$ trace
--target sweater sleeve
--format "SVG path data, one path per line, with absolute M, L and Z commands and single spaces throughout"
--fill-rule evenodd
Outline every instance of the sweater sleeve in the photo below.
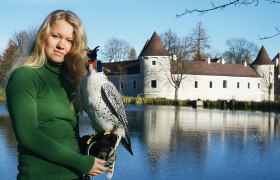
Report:
M 15 135 L 20 145 L 40 157 L 59 164 L 77 169 L 79 172 L 86 174 L 90 171 L 94 163 L 94 156 L 86 156 L 70 150 L 64 146 L 40 131 L 38 124 L 36 101 L 37 91 L 39 85 L 35 75 L 31 68 L 27 67 L 20 67 L 14 71 L 9 80 L 6 89 L 6 94 L 8 110 L 11 118 Z

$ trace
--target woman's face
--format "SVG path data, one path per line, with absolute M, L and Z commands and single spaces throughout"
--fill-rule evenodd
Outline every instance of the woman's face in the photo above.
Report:
M 45 43 L 45 53 L 48 59 L 53 61 L 54 62 L 60 63 L 64 61 L 65 56 L 71 49 L 73 45 L 74 37 L 74 31 L 73 26 L 64 20 L 58 20 L 52 27 L 51 32 Z

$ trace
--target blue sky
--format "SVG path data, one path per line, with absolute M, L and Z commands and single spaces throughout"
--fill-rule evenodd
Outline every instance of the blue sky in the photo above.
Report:
M 149 39 L 155 30 L 160 35 L 170 29 L 181 37 L 190 34 L 200 20 L 202 22 L 210 39 L 211 48 L 210 52 L 217 53 L 222 53 L 227 49 L 226 40 L 233 38 L 244 38 L 249 41 L 253 41 L 260 48 L 263 44 L 272 59 L 280 50 L 279 42 L 280 36 L 266 40 L 258 40 L 259 36 L 271 35 L 275 32 L 274 27 L 280 27 L 279 16 L 280 3 L 276 6 L 262 0 L 258 6 L 234 6 L 221 10 L 210 12 L 202 16 L 198 14 L 189 14 L 176 19 L 176 14 L 182 13 L 186 9 L 192 9 L 196 8 L 201 9 L 211 7 L 210 1 L 206 0 L 137 0 L 54 0 L 1 0 L 0 9 L 0 53 L 6 48 L 7 42 L 15 33 L 33 27 L 39 27 L 46 16 L 54 10 L 58 9 L 71 10 L 77 14 L 83 22 L 87 35 L 90 48 L 100 45 L 101 49 L 105 42 L 112 38 L 118 38 L 126 41 L 140 53 L 147 39 Z M 227 2 L 227 0 L 211 0 L 217 5 Z

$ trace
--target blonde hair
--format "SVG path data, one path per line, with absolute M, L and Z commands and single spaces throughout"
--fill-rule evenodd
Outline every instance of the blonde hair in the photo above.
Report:
M 81 111 L 77 94 L 78 88 L 82 79 L 86 73 L 85 64 L 88 60 L 87 53 L 87 40 L 85 32 L 81 21 L 78 16 L 74 13 L 70 11 L 56 10 L 49 14 L 46 18 L 41 26 L 38 31 L 35 39 L 32 45 L 29 55 L 20 57 L 14 67 L 10 71 L 7 76 L 5 85 L 7 85 L 9 79 L 12 72 L 20 66 L 28 66 L 34 68 L 39 68 L 43 66 L 46 62 L 45 47 L 45 43 L 48 37 L 51 35 L 52 27 L 58 20 L 64 20 L 73 26 L 74 32 L 74 38 L 72 47 L 65 57 L 62 68 L 62 78 L 64 78 L 67 83 L 67 86 L 71 92 L 71 99 L 73 104 L 76 112 Z
M 84 65 L 87 60 L 87 55 L 85 50 L 87 47 L 87 40 L 85 32 L 81 21 L 78 16 L 74 13 L 70 11 L 56 10 L 49 14 L 46 18 L 41 26 L 38 31 L 36 38 L 32 47 L 30 55 L 24 60 L 23 65 L 31 67 L 36 68 L 43 66 L 46 62 L 46 56 L 44 51 L 45 47 L 45 43 L 47 39 L 50 35 L 52 30 L 52 26 L 59 20 L 64 20 L 73 26 L 74 32 L 74 40 L 73 45 L 71 49 L 65 57 L 64 63 L 66 64 L 68 77 L 70 76 L 76 89 L 85 73 Z

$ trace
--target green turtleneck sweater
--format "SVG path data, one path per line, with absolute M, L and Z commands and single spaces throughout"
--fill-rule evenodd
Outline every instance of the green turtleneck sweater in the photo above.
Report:
M 12 122 L 15 135 L 18 141 L 19 162 L 18 171 L 19 169 L 18 179 L 34 179 L 68 180 L 80 177 L 82 173 L 87 174 L 94 164 L 94 156 L 89 156 L 81 155 L 79 151 L 78 140 L 79 134 L 78 121 L 67 95 L 67 89 L 62 86 L 60 71 L 62 65 L 49 63 L 40 68 L 33 68 L 25 66 L 21 66 L 14 71 L 10 78 L 6 89 L 7 103 L 8 108 Z

